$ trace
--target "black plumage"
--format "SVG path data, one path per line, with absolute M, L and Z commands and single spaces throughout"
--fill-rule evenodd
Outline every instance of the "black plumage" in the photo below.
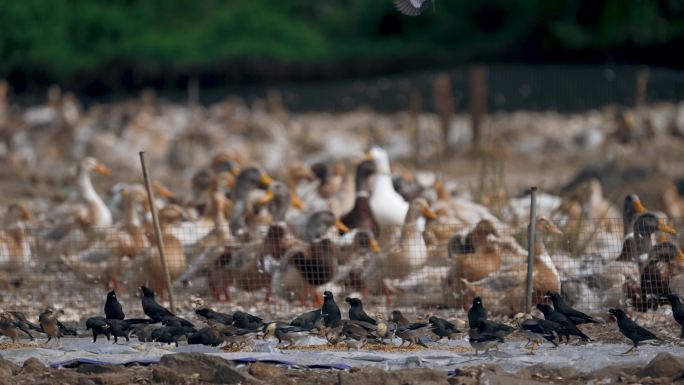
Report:
M 492 348 L 496 348 L 498 351 L 498 345 L 505 342 L 502 332 L 492 328 L 492 326 L 485 320 L 479 320 L 475 326 L 470 328 L 468 333 L 469 335 L 469 341 L 471 345 L 475 350 L 476 356 L 481 349 L 487 353 Z
M 314 328 L 319 322 L 321 318 L 321 309 L 317 309 L 304 313 L 298 316 L 290 322 L 290 325 L 299 327 L 303 329 L 310 330 Z
M 563 314 L 569 319 L 576 325 L 587 323 L 601 323 L 600 321 L 596 320 L 588 315 L 577 310 L 566 304 L 558 292 L 550 292 L 550 291 L 545 294 L 553 301 L 554 310 Z
M 194 328 L 194 325 L 190 322 L 180 317 L 174 316 L 170 316 L 162 318 L 161 322 L 164 326 L 181 327 L 187 327 Z
M 263 324 L 263 320 L 258 317 L 245 312 L 239 311 L 235 311 L 233 314 L 233 326 L 243 329 L 252 330 L 256 330 L 260 328 Z
M 378 322 L 371 317 L 367 315 L 363 308 L 363 304 L 361 300 L 357 298 L 352 298 L 348 297 L 344 300 L 350 304 L 349 315 L 349 319 L 353 321 L 360 321 L 369 323 L 374 325 Z
M 551 306 L 544 304 L 537 304 L 537 309 L 541 311 L 544 315 L 545 319 L 551 321 L 555 322 L 564 327 L 558 331 L 559 336 L 565 336 L 568 342 L 570 335 L 578 336 L 584 341 L 588 341 L 591 339 L 576 327 L 577 326 L 568 318 L 560 312 L 554 310 Z
M 104 311 L 106 319 L 114 319 L 121 320 L 125 319 L 125 315 L 123 311 L 122 306 L 119 302 L 116 295 L 115 290 L 111 290 L 113 291 L 108 292 L 105 305 L 104 306 Z
M 178 342 L 183 338 L 195 332 L 194 328 L 184 327 L 177 327 L 165 326 L 160 328 L 153 330 L 151 334 L 151 339 L 154 341 L 168 344 L 175 343 L 176 346 L 178 346 Z
M 680 338 L 684 338 L 684 305 L 679 297 L 673 293 L 667 294 L 667 298 L 670 302 L 672 309 L 673 316 L 675 320 L 681 326 L 680 333 Z
M 617 320 L 619 329 L 622 334 L 633 342 L 633 347 L 628 350 L 625 354 L 632 352 L 636 350 L 640 342 L 650 340 L 660 340 L 657 336 L 648 330 L 642 327 L 632 320 L 628 318 L 626 313 L 621 309 L 609 309 L 609 313 L 613 315 Z
M 125 320 L 115 319 L 107 319 L 106 322 L 108 330 L 114 338 L 114 343 L 118 343 L 118 338 L 124 338 L 128 343 L 130 339 L 130 334 L 132 333 L 134 325 L 137 323 L 132 323 Z
M 104 317 L 96 316 L 97 317 L 92 317 L 87 320 L 85 324 L 86 326 L 86 330 L 91 330 L 93 337 L 93 342 L 96 342 L 99 335 L 104 335 L 109 342 L 110 338 L 110 334 L 108 329 L 106 320 Z
M 213 327 L 209 326 L 203 328 L 196 332 L 188 336 L 188 344 L 198 344 L 210 346 L 217 346 L 221 345 L 224 341 L 219 331 Z
M 200 316 L 203 317 L 209 321 L 214 321 L 226 325 L 232 325 L 233 321 L 233 317 L 232 315 L 215 311 L 209 308 L 204 307 L 202 308 L 195 309 L 195 313 Z
M 488 317 L 487 310 L 483 307 L 482 301 L 480 297 L 475 297 L 471 307 L 468 311 L 468 320 L 470 328 L 476 328 L 480 320 L 486 320 Z
M 405 326 L 410 324 L 410 321 L 406 318 L 403 315 L 400 310 L 393 310 L 390 316 L 390 321 L 395 323 L 401 326 Z
M 321 308 L 321 314 L 323 318 L 324 324 L 326 327 L 330 327 L 340 322 L 341 320 L 341 313 L 339 308 L 335 302 L 333 294 L 329 291 L 325 291 L 323 295 L 324 299 L 324 302 Z
M 143 296 L 141 300 L 143 310 L 145 315 L 146 315 L 155 322 L 161 322 L 165 318 L 174 316 L 174 314 L 170 311 L 156 302 L 154 292 L 145 286 L 140 286 Z
M 536 341 L 542 338 L 550 342 L 555 346 L 559 346 L 555 339 L 560 338 L 558 332 L 563 329 L 563 326 L 555 322 L 543 319 L 533 318 L 524 321 L 520 326 L 523 331 L 528 337 L 528 346 L 530 342 Z
M 441 338 L 446 338 L 450 339 L 455 337 L 456 334 L 461 333 L 454 324 L 444 319 L 434 316 L 430 316 L 429 320 L 431 327 L 432 332 Z M 410 327 L 411 323 L 407 326 Z M 413 325 L 419 325 L 418 323 Z

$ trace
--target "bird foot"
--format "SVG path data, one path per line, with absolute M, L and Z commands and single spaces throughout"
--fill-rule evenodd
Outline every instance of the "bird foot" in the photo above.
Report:
M 633 347 L 631 348 L 627 351 L 621 354 L 625 355 L 634 354 L 636 353 L 636 349 L 637 348 Z

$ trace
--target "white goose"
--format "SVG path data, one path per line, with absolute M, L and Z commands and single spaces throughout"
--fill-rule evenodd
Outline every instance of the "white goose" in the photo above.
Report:
M 409 205 L 400 194 L 396 192 L 393 186 L 391 174 L 389 158 L 387 152 L 379 147 L 375 146 L 367 153 L 375 162 L 377 171 L 373 178 L 373 190 L 370 199 L 370 204 L 372 212 L 380 226 L 401 226 L 404 222 L 408 211 Z

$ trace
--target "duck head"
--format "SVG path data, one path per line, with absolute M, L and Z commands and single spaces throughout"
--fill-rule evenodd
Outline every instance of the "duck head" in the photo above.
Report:
M 391 173 L 389 157 L 387 152 L 379 146 L 373 146 L 367 154 L 366 159 L 373 160 L 375 163 L 378 173 L 385 174 L 389 174 Z
M 376 253 L 380 251 L 380 247 L 378 243 L 370 232 L 363 230 L 358 230 L 354 236 L 352 242 L 354 250 L 358 252 L 368 252 L 368 251 Z
M 267 188 L 272 182 L 272 180 L 266 172 L 254 167 L 250 167 L 241 171 L 237 177 L 234 190 L 233 191 L 233 201 L 244 201 L 251 190 L 258 188 Z
M 85 157 L 79 162 L 78 169 L 79 172 L 85 172 L 89 173 L 94 172 L 99 174 L 103 176 L 109 176 L 111 173 L 110 169 L 93 157 Z
M 635 221 L 633 226 L 634 234 L 644 237 L 648 237 L 657 231 L 661 231 L 673 235 L 677 234 L 676 230 L 670 226 L 666 224 L 663 218 L 658 218 L 654 212 L 647 212 L 638 216 Z
M 309 240 L 318 240 L 328 235 L 333 226 L 343 233 L 348 232 L 349 228 L 342 223 L 340 219 L 335 217 L 333 213 L 329 211 L 319 211 L 312 214 L 307 221 L 305 227 L 305 234 Z
M 358 164 L 356 169 L 355 182 L 355 189 L 357 193 L 361 191 L 368 191 L 368 182 L 370 177 L 377 171 L 376 164 L 373 160 L 365 160 Z
M 427 219 L 436 219 L 436 215 L 431 209 L 427 201 L 423 198 L 417 198 L 412 200 L 409 206 L 405 223 L 414 223 L 421 215 Z

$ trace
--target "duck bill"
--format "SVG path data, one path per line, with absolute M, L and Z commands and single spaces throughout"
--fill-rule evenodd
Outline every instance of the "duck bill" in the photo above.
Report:
M 684 251 L 683 253 L 681 249 L 678 249 L 677 251 L 676 260 L 680 262 L 684 262 Z
M 176 195 L 165 186 L 156 180 L 153 184 L 154 190 L 156 194 L 162 197 L 167 199 L 172 198 Z
M 378 243 L 375 239 L 371 239 L 370 242 L 370 248 L 372 252 L 376 253 L 381 251 L 381 249 Z
M 257 203 L 261 205 L 265 204 L 273 200 L 274 196 L 273 191 L 269 189 L 266 192 L 263 196 L 258 199 Z
M 27 222 L 33 221 L 33 217 L 32 213 L 24 206 L 22 205 L 18 208 L 20 208 L 21 214 L 21 219 Z
M 346 233 L 350 231 L 350 229 L 343 223 L 342 222 L 340 218 L 337 218 L 335 222 L 335 227 L 342 233 Z
M 270 186 L 270 185 L 272 182 L 272 180 L 270 176 L 265 172 L 261 172 L 260 177 L 260 183 L 265 186 Z
M 101 163 L 97 163 L 93 169 L 93 171 L 103 176 L 109 176 L 111 173 L 110 169 L 103 164 Z
M 673 235 L 677 234 L 676 230 L 672 227 L 666 224 L 664 220 L 659 218 L 657 226 L 657 230 Z
M 433 220 L 437 218 L 437 216 L 434 211 L 427 207 L 424 207 L 422 211 L 423 216 L 427 219 Z
M 233 176 L 233 177 L 237 177 L 238 176 L 240 172 L 240 168 L 237 166 L 233 164 L 229 171 Z
M 295 194 L 293 194 L 291 198 L 291 203 L 292 207 L 296 208 L 300 210 L 301 210 L 305 209 L 305 205 L 303 201 Z
M 640 200 L 636 199 L 632 204 L 632 207 L 635 212 L 639 214 L 646 212 L 647 210 L 642 204 Z
M 363 160 L 367 161 L 371 161 L 375 159 L 374 158 L 371 152 L 370 151 L 366 153 L 363 159 Z

